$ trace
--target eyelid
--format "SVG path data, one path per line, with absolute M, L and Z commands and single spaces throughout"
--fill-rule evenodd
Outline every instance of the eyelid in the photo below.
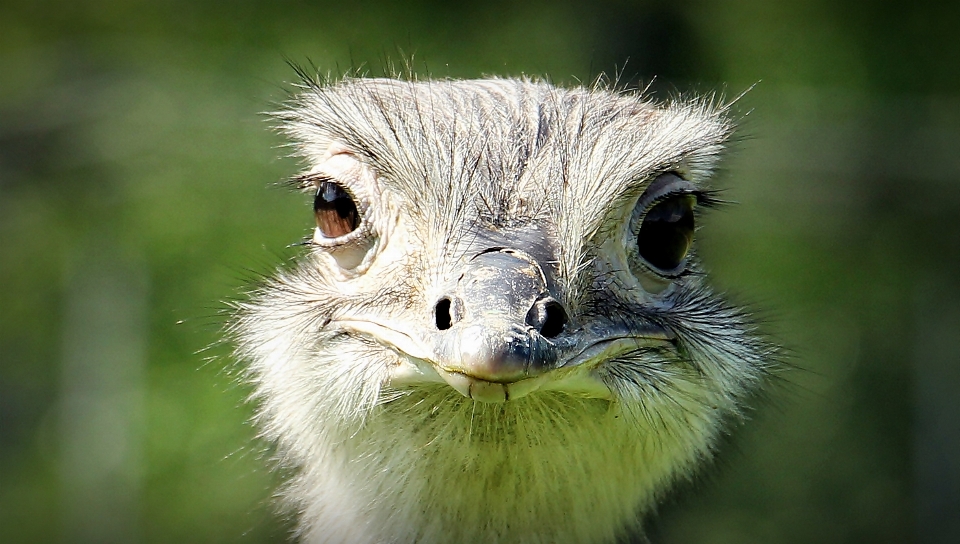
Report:
M 638 201 L 636 207 L 644 213 L 659 202 L 668 197 L 680 194 L 690 194 L 695 195 L 698 205 L 706 193 L 699 189 L 692 183 L 671 172 L 659 175 L 651 182 Z

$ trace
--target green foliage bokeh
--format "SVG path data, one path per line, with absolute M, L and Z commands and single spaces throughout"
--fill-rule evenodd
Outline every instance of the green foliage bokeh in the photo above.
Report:
M 68 362 L 84 339 L 71 340 L 75 306 L 83 309 L 84 277 L 118 278 L 141 301 L 142 368 L 126 441 L 137 446 L 124 471 L 132 491 L 127 537 L 148 542 L 275 542 L 287 538 L 290 522 L 272 514 L 272 494 L 280 479 L 269 471 L 269 446 L 257 442 L 228 346 L 219 343 L 226 303 L 287 258 L 312 221 L 303 197 L 274 184 L 298 170 L 264 114 L 286 98 L 295 75 L 286 60 L 333 75 L 358 72 L 376 75 L 410 67 L 422 77 L 545 76 L 560 84 L 592 83 L 602 72 L 626 85 L 650 83 L 655 98 L 716 90 L 731 97 L 753 87 L 734 107 L 743 128 L 717 183 L 737 205 L 710 215 L 698 236 L 701 251 L 717 285 L 761 310 L 768 331 L 789 348 L 792 370 L 729 445 L 709 475 L 667 506 L 650 529 L 661 542 L 910 542 L 958 532 L 937 508 L 957 504 L 958 468 L 957 341 L 960 336 L 960 73 L 960 42 L 952 37 L 960 8 L 931 1 L 906 4 L 861 1 L 790 3 L 743 1 L 462 2 L 157 2 L 94 2 L 21 1 L 0 5 L 0 542 L 79 541 L 69 506 L 84 502 L 72 494 L 65 442 L 72 416 L 63 398 L 73 385 Z

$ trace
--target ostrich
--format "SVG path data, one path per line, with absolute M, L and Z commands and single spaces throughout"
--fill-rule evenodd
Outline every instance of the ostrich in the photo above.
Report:
M 328 82 L 308 81 L 277 117 L 306 167 L 292 182 L 312 196 L 315 227 L 297 264 L 280 269 L 239 305 L 231 330 L 258 408 L 257 425 L 293 475 L 279 494 L 298 519 L 297 537 L 307 543 L 611 543 L 642 532 L 642 521 L 669 488 L 712 457 L 719 436 L 742 416 L 744 401 L 769 375 L 775 349 L 756 334 L 748 315 L 710 290 L 695 256 L 694 237 L 700 211 L 716 202 L 708 186 L 715 163 L 733 129 L 725 108 L 709 98 L 657 104 L 641 95 L 602 88 L 558 88 L 542 81 L 506 79 L 414 81 L 350 78 Z

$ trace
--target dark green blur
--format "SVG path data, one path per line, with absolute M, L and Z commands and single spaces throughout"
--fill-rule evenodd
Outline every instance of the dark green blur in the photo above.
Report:
M 258 443 L 227 346 L 218 344 L 226 303 L 297 251 L 286 247 L 304 237 L 313 221 L 308 200 L 274 184 L 298 170 L 264 115 L 286 97 L 296 74 L 286 61 L 335 75 L 355 71 L 377 75 L 409 67 L 422 76 L 545 75 L 558 84 L 591 83 L 602 72 L 626 85 L 649 84 L 655 98 L 716 91 L 730 99 L 751 88 L 733 107 L 742 127 L 717 184 L 734 204 L 709 215 L 696 242 L 717 286 L 759 309 L 764 329 L 787 347 L 791 366 L 705 474 L 670 500 L 650 527 L 655 543 L 960 543 L 960 116 L 960 2 L 787 1 L 464 2 L 148 1 L 17 1 L 0 4 L 0 542 L 283 542 L 291 525 L 271 512 L 271 495 L 281 478 L 270 471 L 270 446 Z

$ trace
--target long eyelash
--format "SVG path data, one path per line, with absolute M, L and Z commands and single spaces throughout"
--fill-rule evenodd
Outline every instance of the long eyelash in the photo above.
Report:
M 701 270 L 692 267 L 688 265 L 689 266 L 672 278 L 676 279 L 688 277 L 694 277 L 703 278 L 707 276 L 705 272 Z
M 307 247 L 316 245 L 312 238 L 313 237 L 305 237 L 301 240 L 287 245 L 286 248 Z
M 716 190 L 703 189 L 694 191 L 691 193 L 696 199 L 697 206 L 706 209 L 714 209 L 736 203 L 733 201 L 718 198 L 722 191 Z
M 324 174 L 312 173 L 308 173 L 295 176 L 284 181 L 282 184 L 299 191 L 306 191 L 315 193 L 320 183 L 327 182 L 335 182 L 334 179 Z

